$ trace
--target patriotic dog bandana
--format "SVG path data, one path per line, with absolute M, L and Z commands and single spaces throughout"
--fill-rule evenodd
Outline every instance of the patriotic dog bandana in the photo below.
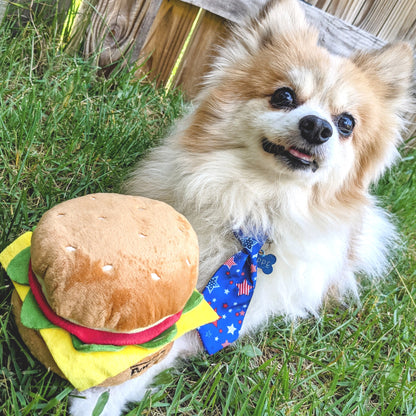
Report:
M 197 329 L 204 347 L 209 354 L 213 354 L 237 340 L 247 308 L 252 297 L 256 283 L 257 275 L 257 265 L 259 253 L 266 239 L 255 239 L 251 237 L 245 237 L 239 233 L 235 233 L 242 246 L 242 250 L 226 261 L 218 270 L 210 280 L 203 292 L 205 299 L 219 316 L 218 321 L 201 326 Z

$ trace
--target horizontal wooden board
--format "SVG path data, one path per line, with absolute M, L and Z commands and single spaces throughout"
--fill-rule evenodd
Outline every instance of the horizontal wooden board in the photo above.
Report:
M 242 18 L 250 13 L 250 10 L 258 10 L 261 6 L 267 2 L 267 0 L 205 0 L 182 0 L 185 2 L 204 9 L 208 11 L 232 22 L 236 23 L 240 22 Z

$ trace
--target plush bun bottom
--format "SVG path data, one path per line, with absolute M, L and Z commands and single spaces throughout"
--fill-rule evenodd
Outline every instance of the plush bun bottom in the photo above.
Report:
M 22 339 L 36 359 L 44 365 L 48 369 L 65 379 L 67 379 L 55 362 L 40 334 L 38 331 L 26 327 L 21 323 L 20 314 L 21 314 L 22 302 L 15 289 L 11 299 L 13 314 L 19 333 Z M 136 377 L 142 374 L 153 365 L 159 362 L 165 357 L 172 347 L 173 341 L 160 350 L 115 376 L 107 379 L 98 386 L 101 387 L 107 387 L 123 383 L 123 382 Z

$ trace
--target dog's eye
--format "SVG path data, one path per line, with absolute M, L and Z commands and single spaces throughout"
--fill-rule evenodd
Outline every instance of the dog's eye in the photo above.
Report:
M 339 132 L 342 136 L 346 137 L 350 136 L 353 130 L 355 125 L 355 121 L 352 115 L 351 115 L 347 113 L 343 113 L 338 117 L 337 122 L 337 127 Z
M 283 87 L 276 90 L 271 97 L 270 103 L 273 108 L 277 108 L 292 109 L 297 106 L 295 92 L 291 89 L 287 87 Z

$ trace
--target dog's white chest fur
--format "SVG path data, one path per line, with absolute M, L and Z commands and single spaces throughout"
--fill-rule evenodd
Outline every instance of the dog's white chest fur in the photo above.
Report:
M 268 318 L 278 314 L 293 317 L 304 316 L 309 313 L 317 314 L 323 298 L 332 284 L 336 286 L 340 279 L 345 279 L 349 284 L 348 265 L 348 244 L 349 230 L 341 225 L 335 229 L 331 231 L 329 227 L 320 229 L 311 225 L 309 230 L 302 230 L 292 224 L 281 227 L 277 235 L 271 235 L 263 247 L 265 255 L 274 255 L 276 260 L 271 273 L 266 274 L 259 268 L 258 273 L 257 284 L 243 324 L 242 333 L 250 332 L 267 323 Z M 216 239 L 210 232 L 200 230 L 201 262 L 200 278 L 198 284 L 200 291 L 204 288 L 209 279 L 227 258 L 234 254 L 240 249 L 237 241 L 234 237 L 221 238 L 219 233 Z
M 313 253 L 306 253 L 304 244 L 296 244 L 295 240 L 288 243 L 283 241 L 277 244 L 271 244 L 266 253 L 272 253 L 277 258 L 271 274 L 265 274 L 260 270 L 258 274 L 257 285 L 247 315 L 247 321 L 244 326 L 244 331 L 253 330 L 264 323 L 266 317 L 278 314 L 294 317 L 299 316 L 304 316 L 308 313 L 317 313 L 323 298 L 331 284 L 342 269 L 342 264 L 345 260 L 346 247 L 341 240 L 332 239 L 333 245 L 319 244 L 315 241 Z M 328 240 L 332 236 L 327 236 Z

